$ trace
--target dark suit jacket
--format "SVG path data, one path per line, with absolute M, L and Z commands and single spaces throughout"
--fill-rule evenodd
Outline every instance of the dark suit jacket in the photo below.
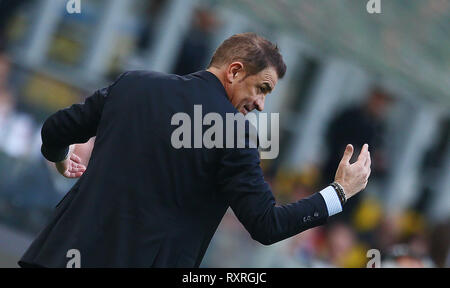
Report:
M 194 104 L 202 105 L 203 115 L 209 112 L 219 113 L 225 118 L 225 113 L 237 113 L 236 109 L 232 106 L 220 81 L 211 72 L 201 71 L 183 77 L 144 71 L 123 73 L 111 86 L 97 91 L 82 104 L 77 104 L 54 114 L 47 119 L 42 129 L 42 153 L 49 161 L 59 161 L 66 155 L 69 144 L 85 142 L 96 134 L 96 140 L 87 170 L 57 206 L 48 224 L 37 237 L 18 263 L 22 266 L 66 267 L 68 249 L 79 249 L 81 256 L 81 267 L 198 267 L 214 233 L 229 206 L 254 239 L 266 245 L 285 239 L 307 229 L 323 224 L 328 216 L 325 201 L 319 193 L 290 205 L 277 206 L 269 185 L 263 179 L 258 149 L 252 148 L 175 149 L 171 144 L 171 134 L 179 126 L 171 125 L 171 117 L 178 112 L 185 112 L 193 118 Z

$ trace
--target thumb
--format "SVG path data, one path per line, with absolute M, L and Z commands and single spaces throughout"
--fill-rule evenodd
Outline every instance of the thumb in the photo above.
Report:
M 349 164 L 351 158 L 353 154 L 353 152 L 354 150 L 352 145 L 350 144 L 348 144 L 345 149 L 344 154 L 341 161 L 342 162 Z

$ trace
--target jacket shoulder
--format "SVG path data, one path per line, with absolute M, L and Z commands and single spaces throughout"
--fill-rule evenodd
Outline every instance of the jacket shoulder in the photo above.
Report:
M 179 78 L 180 78 L 180 76 L 172 74 L 168 74 L 154 71 L 144 70 L 131 70 L 133 71 L 128 71 L 124 73 L 123 74 L 123 78 L 131 80 L 132 79 L 136 79 L 155 80 L 175 80 Z

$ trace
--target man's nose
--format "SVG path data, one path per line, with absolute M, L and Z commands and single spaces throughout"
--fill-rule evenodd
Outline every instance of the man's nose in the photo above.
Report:
M 255 103 L 256 109 L 259 111 L 263 111 L 264 107 L 264 99 L 262 98 L 260 98 L 256 100 Z

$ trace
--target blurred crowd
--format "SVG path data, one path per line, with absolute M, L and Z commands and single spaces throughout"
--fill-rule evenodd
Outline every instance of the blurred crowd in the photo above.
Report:
M 281 204 L 299 200 L 320 190 L 332 181 L 346 144 L 351 143 L 356 149 L 355 158 L 364 143 L 368 143 L 372 154 L 372 177 L 366 190 L 349 200 L 343 213 L 330 218 L 328 224 L 307 231 L 269 247 L 265 247 L 253 241 L 230 211 L 226 214 L 213 240 L 202 265 L 206 267 L 365 267 L 370 259 L 367 250 L 376 249 L 380 251 L 382 267 L 450 267 L 450 218 L 436 220 L 430 216 L 437 191 L 436 181 L 443 171 L 450 148 L 450 117 L 444 117 L 439 124 L 432 144 L 423 155 L 420 167 L 419 194 L 411 205 L 392 214 L 386 207 L 386 183 L 392 173 L 390 142 L 387 136 L 389 114 L 396 113 L 392 110 L 398 96 L 378 85 L 372 85 L 360 102 L 354 103 L 338 111 L 330 120 L 322 141 L 326 152 L 321 160 L 307 165 L 300 171 L 285 168 L 282 158 L 275 161 L 263 161 L 262 165 L 277 200 Z M 74 182 L 64 179 L 57 174 L 52 163 L 47 162 L 40 154 L 40 128 L 46 116 L 58 109 L 82 100 L 90 91 L 85 87 L 67 85 L 32 66 L 28 66 L 18 60 L 14 50 L 18 30 L 27 5 L 36 1 L 0 1 L 0 224 L 35 236 L 44 225 L 56 204 Z M 207 6 L 199 6 L 193 10 L 189 23 L 169 72 L 182 75 L 203 69 L 207 63 L 217 41 L 216 33 L 224 26 L 214 10 Z M 135 36 L 132 48 L 126 49 L 118 45 L 104 72 L 106 81 L 113 79 L 124 70 L 133 67 L 155 47 L 160 26 L 172 1 L 166 0 L 140 1 L 135 13 L 140 15 L 141 21 L 132 25 Z M 66 61 L 60 71 L 69 71 L 76 61 L 65 54 L 64 47 L 76 40 L 56 38 L 47 56 L 55 62 Z M 65 17 L 62 22 L 69 26 L 73 19 Z M 52 96 L 45 95 L 49 86 Z M 285 147 L 281 136 L 281 149 Z M 291 77 L 301 79 L 300 74 Z

